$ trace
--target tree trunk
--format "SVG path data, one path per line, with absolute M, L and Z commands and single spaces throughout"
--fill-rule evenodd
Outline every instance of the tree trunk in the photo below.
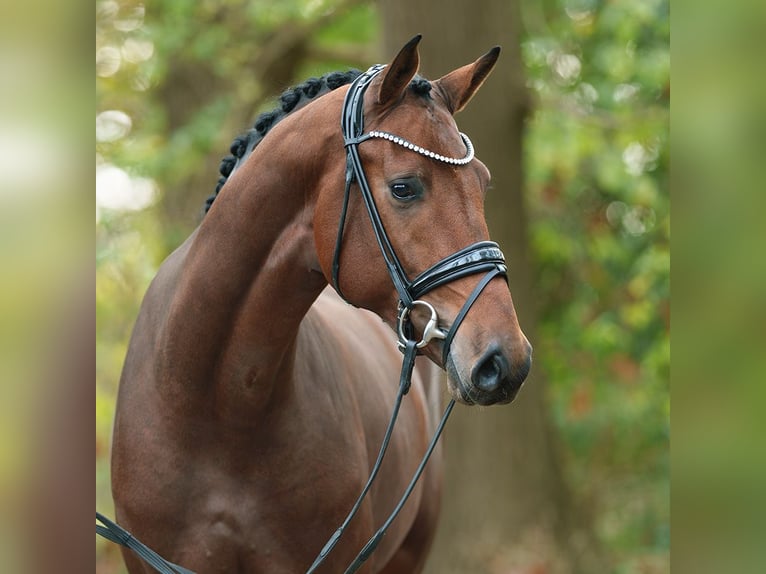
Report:
M 439 532 L 427 567 L 428 573 L 475 572 L 603 572 L 592 552 L 593 538 L 588 528 L 581 528 L 562 472 L 559 453 L 544 399 L 544 382 L 535 366 L 516 402 L 509 406 L 484 408 L 457 407 L 445 431 L 446 481 Z M 486 201 L 487 217 L 492 238 L 500 243 L 508 261 L 510 286 L 521 325 L 531 343 L 535 345 L 536 313 L 523 194 L 522 141 L 528 102 L 520 50 L 518 2 L 511 0 L 389 0 L 381 3 L 385 54 L 393 54 L 416 33 L 424 33 L 421 48 L 421 74 L 432 79 L 471 62 L 497 44 L 503 49 L 497 66 L 472 103 L 457 118 L 459 127 L 473 139 L 477 155 L 491 170 L 493 184 Z

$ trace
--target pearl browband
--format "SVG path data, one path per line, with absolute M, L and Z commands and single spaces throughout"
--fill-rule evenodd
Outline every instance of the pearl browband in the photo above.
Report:
M 453 165 L 464 165 L 469 163 L 474 157 L 474 147 L 468 136 L 461 132 L 459 133 L 467 149 L 466 155 L 462 158 L 450 158 L 426 149 L 410 142 L 403 138 L 387 132 L 381 131 L 369 131 L 366 135 L 361 137 L 356 143 L 358 143 L 366 139 L 373 138 L 378 138 L 387 140 L 427 157 L 446 163 Z

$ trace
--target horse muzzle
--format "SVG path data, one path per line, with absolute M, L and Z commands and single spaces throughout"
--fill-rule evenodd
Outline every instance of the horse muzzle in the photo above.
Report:
M 532 360 L 532 347 L 523 335 L 521 341 L 510 349 L 496 342 L 490 343 L 473 363 L 471 367 L 464 366 L 466 362 L 460 360 L 460 351 L 456 348 L 454 353 L 450 353 L 445 365 L 449 378 L 450 391 L 457 401 L 470 405 L 482 405 L 507 404 L 514 400 L 530 371 Z

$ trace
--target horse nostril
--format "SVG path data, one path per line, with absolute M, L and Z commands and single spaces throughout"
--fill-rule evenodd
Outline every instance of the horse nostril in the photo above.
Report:
M 502 353 L 494 349 L 490 349 L 475 367 L 472 374 L 472 381 L 475 386 L 485 392 L 491 392 L 497 390 L 508 375 L 509 371 L 509 365 L 507 360 Z

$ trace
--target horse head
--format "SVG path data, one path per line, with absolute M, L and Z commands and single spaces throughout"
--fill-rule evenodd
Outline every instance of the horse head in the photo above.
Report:
M 336 179 L 324 185 L 319 193 L 314 223 L 316 251 L 324 275 L 351 304 L 371 310 L 397 331 L 402 317 L 402 289 L 392 281 L 391 264 L 370 220 L 377 216 L 405 282 L 473 245 L 459 263 L 472 259 L 493 258 L 501 272 L 487 278 L 486 285 L 478 286 L 485 274 L 456 273 L 418 298 L 428 304 L 407 305 L 406 316 L 418 338 L 428 329 L 431 333 L 420 351 L 448 371 L 450 394 L 461 403 L 487 405 L 512 401 L 527 375 L 531 364 L 531 346 L 521 330 L 502 266 L 502 254 L 491 246 L 484 211 L 484 198 L 491 180 L 488 168 L 474 156 L 470 140 L 459 132 L 453 116 L 464 108 L 486 79 L 496 63 L 500 49 L 496 47 L 475 61 L 431 82 L 416 75 L 419 67 L 418 36 L 409 42 L 387 66 L 374 71 L 358 103 L 365 128 L 361 137 L 346 137 L 345 147 L 354 146 L 372 199 L 372 207 L 366 205 L 358 192 L 360 174 L 352 172 L 350 155 L 336 165 Z M 345 173 L 352 192 L 345 206 L 339 197 L 338 174 Z M 461 321 L 458 328 L 445 339 L 455 321 Z M 436 325 L 427 324 L 434 317 Z

